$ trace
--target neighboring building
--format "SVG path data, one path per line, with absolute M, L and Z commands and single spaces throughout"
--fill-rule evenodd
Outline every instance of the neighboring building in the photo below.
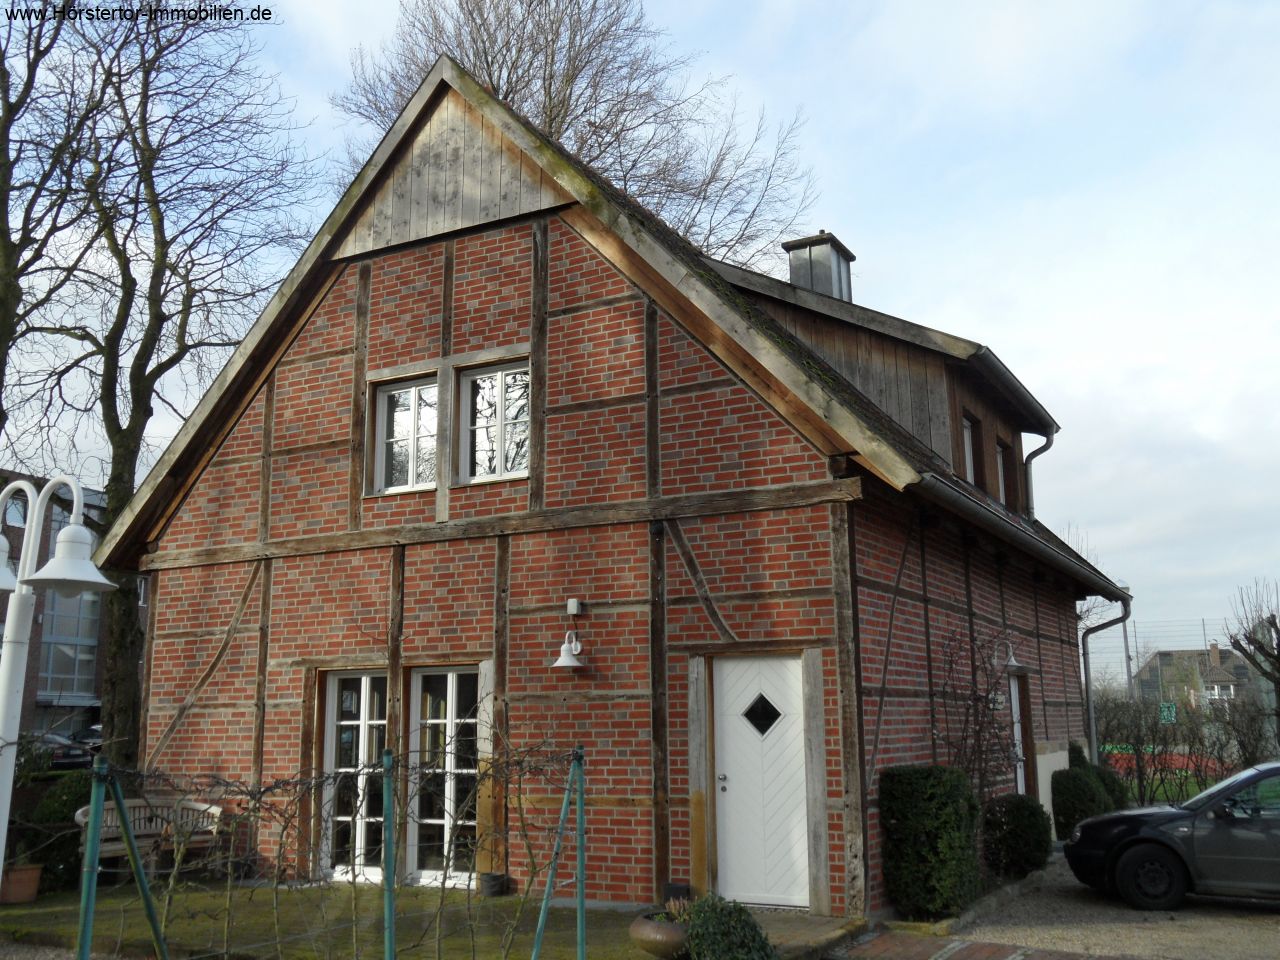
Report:
M 37 590 L 28 658 L 20 729 L 24 732 L 51 730 L 68 736 L 98 721 L 103 668 L 99 650 L 105 639 L 99 592 L 86 592 L 68 600 L 51 590 Z M 27 524 L 28 506 L 24 498 L 14 497 L 5 507 L 2 530 L 9 543 L 10 568 L 15 571 Z M 37 569 L 49 559 L 52 544 L 69 519 L 69 513 L 54 499 L 46 510 L 39 536 Z M 0 474 L 0 490 L 14 480 L 28 480 L 39 491 L 47 481 L 9 470 Z M 85 489 L 85 514 L 91 518 L 105 504 L 102 492 Z M 0 597 L 0 623 L 5 617 L 8 593 Z
M 1164 650 L 1154 652 L 1134 675 L 1135 692 L 1140 699 L 1183 702 L 1195 707 L 1217 704 L 1228 705 L 1233 700 L 1245 695 L 1246 691 L 1259 689 L 1256 675 L 1245 659 L 1233 650 L 1221 648 L 1217 642 L 1211 642 L 1206 649 Z
M 828 233 L 789 244 L 793 284 L 704 260 L 688 244 L 525 124 L 447 58 L 438 63 L 105 540 L 98 561 L 151 574 L 144 757 L 149 768 L 258 783 L 323 773 L 374 788 L 368 764 L 384 742 L 405 758 L 425 795 L 396 827 L 407 879 L 439 879 L 448 854 L 512 810 L 497 797 L 476 806 L 461 800 L 491 749 L 586 746 L 588 783 L 587 895 L 594 900 L 652 902 L 673 881 L 745 900 L 855 916 L 884 906 L 876 787 L 883 767 L 945 758 L 944 715 L 972 697 L 948 686 L 944 649 L 1032 668 L 1001 679 L 1004 716 L 1022 751 L 1004 770 L 1006 787 L 1048 798 L 1047 780 L 1084 729 L 1074 602 L 1089 593 L 1120 599 L 1122 591 L 1033 519 L 1022 433 L 1051 437 L 1058 424 L 986 347 L 848 303 L 848 252 Z M 379 874 L 381 810 L 340 794 L 302 824 L 315 872 Z M 525 876 L 519 844 L 491 853 L 485 868 Z M 569 627 L 582 639 L 581 669 L 553 668 Z

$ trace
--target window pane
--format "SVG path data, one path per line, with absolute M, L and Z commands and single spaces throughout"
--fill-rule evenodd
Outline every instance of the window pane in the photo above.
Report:
M 418 859 L 418 870 L 442 870 L 444 866 L 443 848 L 444 838 L 444 829 L 442 824 L 424 824 L 419 827 Z
M 358 759 L 356 747 L 357 726 L 351 725 L 339 727 L 337 737 L 336 766 L 340 768 L 355 768 L 358 764 Z
M 411 436 L 412 426 L 412 418 L 410 408 L 411 390 L 402 390 L 386 394 L 386 431 L 385 438 L 390 439 L 406 439 Z
M 420 741 L 420 755 L 419 762 L 423 766 L 435 769 L 443 769 L 445 762 L 445 744 L 447 729 L 444 724 L 428 724 L 421 728 Z
M 10 526 L 19 527 L 25 527 L 26 511 L 27 505 L 25 499 L 20 499 L 15 495 L 10 498 L 5 507 L 4 523 Z
M 381 852 L 382 826 L 380 822 L 366 821 L 364 832 L 365 840 L 362 861 L 365 866 L 381 866 Z
M 361 681 L 360 677 L 348 677 L 339 679 L 339 719 L 344 721 L 359 720 L 359 709 Z
M 458 717 L 463 718 L 475 717 L 478 700 L 478 675 L 473 673 L 459 673 L 457 677 L 456 685 L 457 697 L 456 712 Z
M 461 770 L 476 770 L 478 756 L 477 741 L 477 725 L 471 721 L 457 724 L 454 747 L 455 753 L 455 768 Z
M 527 423 L 507 424 L 504 435 L 505 457 L 505 473 L 524 472 L 528 470 L 528 437 L 529 427 Z
M 370 720 L 385 720 L 386 714 L 386 698 L 387 680 L 385 676 L 370 677 L 370 686 L 371 696 L 369 708 L 367 715 Z
M 455 781 L 455 806 L 454 817 L 460 821 L 474 821 L 476 817 L 476 805 L 477 777 L 473 775 L 458 775 Z
M 410 444 L 409 440 L 395 440 L 387 443 L 385 449 L 384 476 L 384 487 L 406 486 L 409 482 L 409 464 Z
M 469 412 L 470 412 L 470 426 L 495 425 L 498 420 L 498 374 L 490 374 L 476 377 L 470 380 Z
M 515 420 L 527 420 L 529 416 L 529 402 L 530 384 L 528 371 L 510 371 L 505 374 L 505 419 L 509 422 Z
M 497 427 L 482 427 L 472 430 L 469 457 L 469 471 L 471 476 L 476 477 L 497 476 L 497 448 L 496 443 Z
M 385 724 L 377 724 L 368 726 L 368 738 L 366 758 L 367 764 L 381 770 L 382 754 L 385 744 Z M 377 776 L 381 776 L 380 771 Z
M 422 686 L 421 715 L 423 720 L 444 720 L 447 716 L 447 682 L 448 678 L 446 674 L 426 674 L 421 677 Z
M 443 820 L 445 815 L 444 802 L 444 774 L 426 774 L 421 777 L 418 804 L 418 815 L 421 820 Z
M 337 777 L 334 802 L 334 816 L 349 817 L 354 814 L 357 794 L 357 780 L 355 774 L 342 774 Z
M 374 818 L 381 818 L 383 811 L 383 778 L 380 770 L 365 777 L 364 816 Z
M 333 866 L 349 866 L 351 862 L 351 844 L 352 824 L 348 821 L 335 821 L 333 839 Z
M 52 672 L 58 675 L 69 676 L 74 674 L 75 664 L 75 647 L 58 643 L 54 648 L 52 664 Z
M 434 436 L 419 438 L 415 468 L 415 485 L 429 485 L 436 482 L 436 449 Z
M 475 843 L 475 826 L 459 826 L 454 829 L 452 837 L 452 858 L 451 869 L 456 872 L 470 872 L 473 867 L 473 863 Z

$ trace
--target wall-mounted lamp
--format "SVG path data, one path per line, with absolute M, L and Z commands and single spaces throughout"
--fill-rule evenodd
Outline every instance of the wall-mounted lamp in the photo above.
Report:
M 558 659 L 552 664 L 553 668 L 564 669 L 576 669 L 585 665 L 577 658 L 582 652 L 582 645 L 578 637 L 576 629 L 572 628 L 566 631 Z M 566 614 L 573 619 L 581 614 L 581 605 L 578 599 L 572 598 L 566 601 Z
M 1029 674 L 1031 670 L 1028 666 L 1023 664 L 1016 660 L 1014 653 L 1014 648 L 1012 642 L 1008 640 L 1002 640 L 1008 651 L 1008 658 L 1002 665 L 997 662 L 997 658 L 993 655 L 993 664 L 997 669 L 1001 669 L 1011 676 L 1021 676 Z

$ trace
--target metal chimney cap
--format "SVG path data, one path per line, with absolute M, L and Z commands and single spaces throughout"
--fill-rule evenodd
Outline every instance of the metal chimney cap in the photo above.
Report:
M 847 260 L 851 262 L 856 260 L 856 256 L 833 234 L 821 229 L 817 234 L 810 236 L 782 242 L 781 246 L 784 252 L 825 244 L 831 245 Z

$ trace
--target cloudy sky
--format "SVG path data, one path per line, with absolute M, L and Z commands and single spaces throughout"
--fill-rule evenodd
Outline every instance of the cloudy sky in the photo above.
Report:
M 854 299 L 864 305 L 990 345 L 1063 425 L 1055 446 L 1036 466 L 1037 515 L 1060 533 L 1076 530 L 1105 571 L 1131 584 L 1139 626 L 1206 621 L 1210 637 L 1229 614 L 1236 586 L 1279 574 L 1280 510 L 1275 478 L 1280 475 L 1280 331 L 1275 259 L 1280 252 L 1280 67 L 1280 4 L 1257 2 L 859 2 L 850 3 L 650 0 L 645 9 L 678 51 L 699 51 L 701 73 L 730 76 L 746 114 L 762 108 L 779 120 L 803 112 L 802 152 L 813 167 L 821 194 L 805 227 L 833 231 L 856 253 Z M 376 44 L 394 20 L 394 0 L 288 0 L 277 4 L 279 23 L 263 30 L 268 52 L 317 150 L 341 143 L 341 128 L 326 98 L 348 78 L 348 50 L 356 41 Z

